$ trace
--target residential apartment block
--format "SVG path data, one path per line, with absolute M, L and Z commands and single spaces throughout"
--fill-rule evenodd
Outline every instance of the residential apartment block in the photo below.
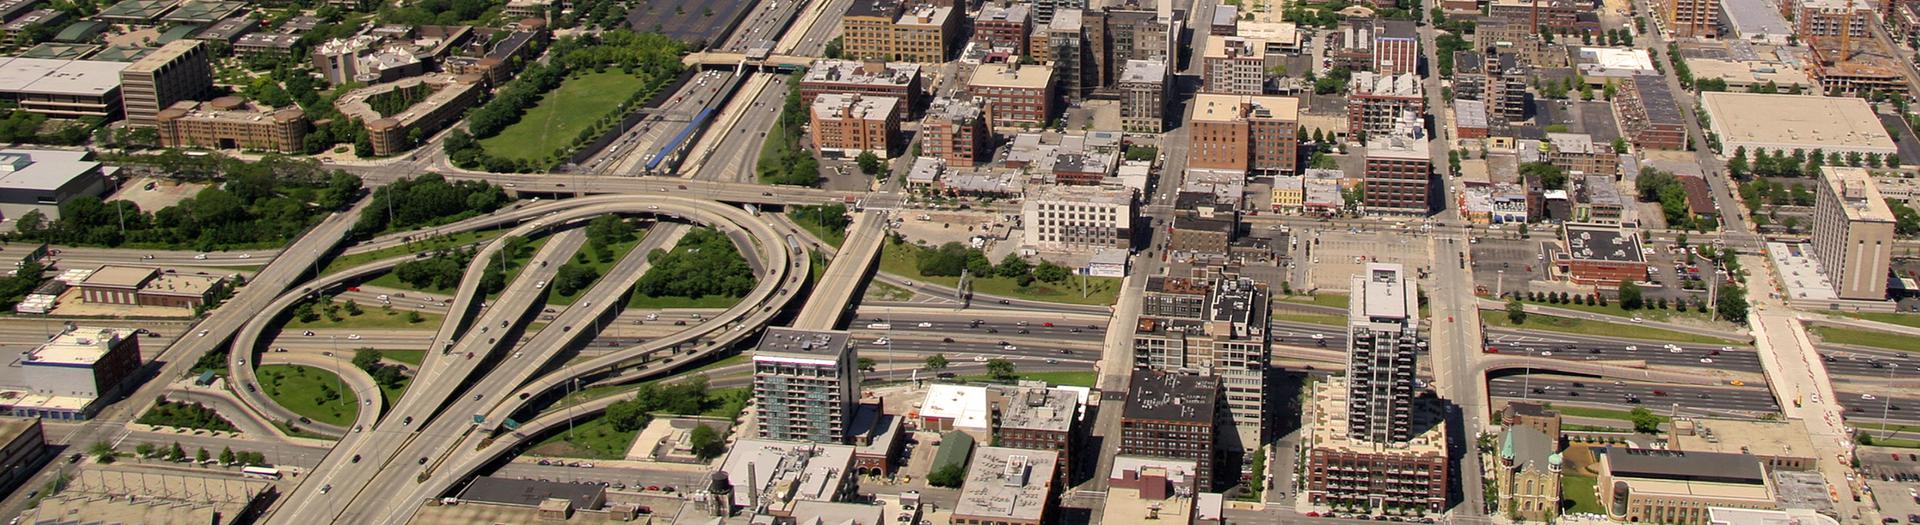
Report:
M 304 142 L 309 126 L 303 111 L 297 107 L 277 109 L 250 104 L 243 98 L 230 96 L 218 98 L 208 102 L 180 101 L 157 115 L 158 136 L 162 146 L 172 148 L 243 149 L 291 153 L 305 152 Z
M 1052 117 L 1054 109 L 1054 70 L 1048 66 L 1005 63 L 979 65 L 969 78 L 968 93 L 984 102 L 992 126 L 1018 127 L 1022 125 L 1037 126 L 1043 125 Z
M 1165 94 L 1169 81 L 1168 68 L 1166 62 L 1147 60 L 1127 60 L 1117 84 L 1121 94 L 1121 116 L 1123 128 L 1126 132 L 1143 133 L 1162 133 L 1165 129 L 1165 116 L 1167 105 Z
M 887 97 L 864 97 L 858 94 L 845 94 L 830 93 L 817 96 L 811 106 L 809 122 L 815 151 L 822 154 L 832 152 L 844 157 L 853 157 L 870 151 L 882 158 L 887 158 L 894 137 L 898 135 L 902 110 L 899 98 Z
M 1189 168 L 1234 170 L 1260 174 L 1286 174 L 1295 172 L 1298 152 L 1299 99 L 1288 97 L 1200 94 L 1195 97 L 1188 162 Z
M 907 62 L 856 61 L 822 59 L 814 62 L 802 78 L 800 88 L 803 104 L 812 104 L 815 98 L 824 93 L 859 94 L 874 97 L 890 97 L 900 99 L 903 115 L 917 109 L 922 91 L 921 65 Z
M 1216 485 L 1214 476 L 1216 435 L 1215 430 L 1219 420 L 1219 378 L 1155 370 L 1136 370 L 1132 375 L 1122 411 L 1119 453 L 1123 455 L 1187 460 L 1195 463 L 1196 486 L 1203 490 L 1209 490 Z
M 1864 168 L 1823 166 L 1816 194 L 1811 236 L 1814 254 L 1837 297 L 1842 299 L 1880 301 L 1887 298 L 1887 283 L 1895 229 L 1895 218 L 1873 179 Z
M 766 330 L 753 354 L 753 394 L 757 411 L 757 436 L 763 439 L 806 441 L 818 443 L 843 443 L 860 394 L 860 377 L 856 355 L 849 345 L 850 333 L 843 331 L 821 331 L 771 327 Z
M 956 13 L 953 7 L 924 5 L 906 6 L 895 0 L 854 1 L 842 18 L 842 43 L 845 55 L 856 58 L 929 63 L 944 62 L 954 37 L 958 34 L 959 20 L 962 14 Z
M 1417 355 L 1425 351 L 1428 343 L 1419 326 L 1417 284 L 1400 264 L 1369 263 L 1362 273 L 1352 277 L 1348 323 L 1349 383 L 1346 434 L 1354 440 L 1381 444 L 1405 442 L 1413 436 L 1412 408 Z
M 963 168 L 987 164 L 992 160 L 992 137 L 982 105 L 973 100 L 943 99 L 935 102 L 922 122 L 921 131 L 921 155 L 943 159 L 950 167 Z
M 1053 185 L 1031 189 L 1022 204 L 1022 222 L 1025 232 L 1025 245 L 1046 251 L 1064 251 L 1069 252 L 1092 251 L 1103 248 L 1129 248 L 1132 234 L 1131 228 L 1135 215 L 1133 189 L 1109 189 L 1096 186 Z
M 1373 36 L 1372 71 L 1387 76 L 1395 76 L 1409 74 L 1416 74 L 1419 60 L 1418 38 L 1414 22 L 1405 20 L 1387 20 L 1375 23 Z
M 1717 37 L 1721 9 L 1719 0 L 1663 0 L 1657 4 L 1661 22 L 1675 37 L 1712 38 Z
M 1357 389 L 1350 384 L 1359 378 L 1334 376 L 1313 386 L 1303 420 L 1303 446 L 1306 450 L 1304 494 L 1310 503 L 1366 514 L 1438 514 L 1446 509 L 1449 468 L 1445 429 L 1437 403 L 1410 403 L 1407 409 L 1408 438 L 1392 443 L 1369 441 L 1351 434 L 1348 421 L 1369 407 L 1352 396 Z
M 1348 137 L 1356 141 L 1364 137 L 1383 136 L 1393 133 L 1408 114 L 1425 115 L 1425 95 L 1421 78 L 1413 73 L 1386 75 L 1369 72 L 1354 73 L 1351 79 L 1347 105 L 1348 123 Z
M 1265 91 L 1266 55 L 1264 41 L 1239 37 L 1208 38 L 1202 58 L 1203 83 L 1200 92 L 1207 93 L 1245 95 L 1263 95 Z
M 1687 144 L 1686 124 L 1678 101 L 1662 76 L 1636 76 L 1622 83 L 1615 102 L 1618 111 L 1622 134 L 1638 148 L 1672 150 L 1685 149 Z
M 1365 189 L 1362 200 L 1365 212 L 1373 214 L 1402 215 L 1424 215 L 1431 210 L 1430 191 L 1432 168 L 1429 140 L 1417 122 L 1403 122 L 1399 129 L 1386 136 L 1368 136 L 1364 153 L 1364 173 Z
M 973 41 L 989 48 L 999 48 L 1008 50 L 1015 56 L 1027 54 L 1028 38 L 1032 31 L 1031 4 L 1025 3 L 1016 3 L 1009 5 L 990 4 L 982 8 L 980 12 L 972 21 L 974 29 Z

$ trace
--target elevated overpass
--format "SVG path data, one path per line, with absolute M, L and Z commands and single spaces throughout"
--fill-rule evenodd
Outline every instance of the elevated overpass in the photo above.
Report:
M 762 57 L 751 57 L 746 53 L 731 52 L 701 51 L 683 56 L 682 61 L 684 66 L 708 69 L 728 69 L 748 67 L 765 72 L 775 71 L 780 72 L 792 72 L 808 67 L 817 59 L 813 57 L 778 54 L 773 54 Z
M 883 212 L 868 211 L 856 214 L 845 242 L 820 279 L 812 295 L 793 322 L 793 327 L 808 330 L 826 330 L 833 329 L 851 301 L 853 292 L 862 286 L 885 237 L 887 216 Z

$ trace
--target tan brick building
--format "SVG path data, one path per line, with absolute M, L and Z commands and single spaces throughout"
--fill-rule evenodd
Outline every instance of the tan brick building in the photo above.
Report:
M 921 129 L 921 155 L 942 159 L 951 167 L 962 168 L 985 164 L 991 161 L 992 150 L 991 135 L 985 114 L 980 105 L 968 100 L 945 100 L 936 102 L 923 121 Z
M 1022 125 L 1039 126 L 1044 124 L 1052 117 L 1054 110 L 1053 90 L 1054 86 L 1054 71 L 1050 66 L 997 63 L 978 66 L 969 79 L 968 90 L 971 95 L 985 100 L 987 114 L 993 126 L 1017 127 Z
M 170 42 L 136 61 L 120 71 L 122 104 L 128 124 L 155 126 L 158 113 L 179 101 L 202 99 L 212 88 L 212 72 L 206 47 L 198 40 L 184 39 Z
M 1290 174 L 1295 171 L 1298 143 L 1299 99 L 1290 97 L 1201 94 L 1196 96 L 1188 161 L 1190 168 L 1238 170 L 1262 174 Z
M 271 151 L 283 153 L 301 153 L 309 126 L 303 111 L 296 107 L 277 109 L 250 104 L 241 98 L 229 96 L 207 102 L 181 101 L 157 115 L 158 134 L 161 145 L 170 148 L 241 149 Z
M 833 153 L 847 157 L 853 157 L 865 152 L 871 152 L 883 158 L 887 157 L 894 136 L 898 135 L 900 120 L 900 99 L 889 97 L 868 97 L 857 94 L 836 94 L 828 93 L 815 98 L 810 111 L 810 123 L 815 151 L 822 154 Z

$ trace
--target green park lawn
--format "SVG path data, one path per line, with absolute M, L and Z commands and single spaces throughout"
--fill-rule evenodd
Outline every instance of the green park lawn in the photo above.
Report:
M 386 329 L 411 329 L 436 330 L 444 321 L 444 314 L 413 312 L 418 316 L 419 322 L 410 322 L 405 311 L 397 310 L 387 312 L 377 307 L 362 305 L 362 312 L 358 315 L 351 315 L 342 310 L 338 321 L 330 320 L 323 315 L 313 322 L 303 322 L 296 316 L 289 319 L 284 328 L 290 330 L 333 329 L 363 329 L 367 330 Z
M 335 374 L 325 369 L 296 365 L 264 365 L 257 369 L 258 378 L 264 392 L 279 405 L 293 412 L 309 418 L 316 422 L 349 427 L 357 417 L 360 404 L 349 387 L 345 386 Z M 337 398 L 330 401 L 322 399 L 323 392 L 332 391 L 338 394 Z
M 797 215 L 789 214 L 788 218 L 825 244 L 836 248 L 844 244 L 846 231 L 830 229 L 815 221 Z M 776 140 L 770 136 L 769 142 Z
M 1863 346 L 1909 352 L 1920 352 L 1920 338 L 1891 333 L 1868 330 L 1827 326 L 1814 326 L 1809 330 L 1824 343 Z
M 1746 344 L 1719 338 L 1647 327 L 1534 314 L 1528 314 L 1523 325 L 1515 326 L 1504 312 L 1484 311 L 1480 317 L 1487 326 L 1539 330 L 1609 337 L 1620 337 L 1624 334 L 1630 334 L 1634 339 L 1654 340 L 1681 343 L 1735 345 Z
M 604 460 L 622 459 L 639 431 L 622 431 L 615 428 L 610 421 L 602 416 L 575 423 L 570 430 L 563 430 L 541 441 L 530 450 L 531 455 Z
M 1596 477 L 1566 474 L 1561 477 L 1561 499 L 1572 504 L 1564 512 L 1598 514 L 1603 512 L 1604 508 L 1600 506 L 1595 493 Z
M 979 294 L 1046 302 L 1089 305 L 1110 305 L 1115 303 L 1123 281 L 1119 278 L 1099 277 L 1086 277 L 1086 292 L 1083 297 L 1081 277 L 1075 276 L 1062 283 L 1044 283 L 1037 281 L 1023 288 L 1012 278 L 994 276 L 982 278 L 978 277 L 969 278 L 973 291 Z M 917 256 L 923 248 L 911 244 L 882 241 L 879 268 L 884 272 L 919 281 L 930 282 L 949 287 L 958 286 L 958 277 L 922 275 L 918 269 Z
M 615 109 L 646 85 L 631 75 L 614 70 L 603 72 L 591 72 L 572 76 L 526 111 L 520 120 L 494 136 L 478 141 L 490 155 L 510 159 L 544 159 L 558 150 L 569 148 L 582 131 L 592 126 L 594 122 Z
M 416 368 L 423 364 L 425 357 L 425 350 L 402 350 L 382 349 L 380 351 L 384 358 L 408 364 Z
M 1349 298 L 1346 294 L 1328 293 L 1320 293 L 1312 295 L 1295 295 L 1281 296 L 1279 300 L 1298 303 L 1309 304 L 1345 310 L 1349 308 Z
M 361 253 L 341 255 L 333 258 L 322 271 L 322 275 L 328 275 L 365 264 L 389 258 L 466 245 L 493 239 L 503 234 L 506 230 L 493 229 L 487 230 L 462 232 L 431 238 L 423 241 Z

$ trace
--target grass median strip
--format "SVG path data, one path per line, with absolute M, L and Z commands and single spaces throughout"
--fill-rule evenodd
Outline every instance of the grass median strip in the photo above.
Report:
M 1536 314 L 1528 314 L 1522 324 L 1515 324 L 1503 312 L 1483 311 L 1481 318 L 1486 326 L 1548 331 L 1607 337 L 1627 337 L 1640 340 L 1652 340 L 1682 343 L 1728 345 L 1746 345 L 1742 343 L 1720 338 L 1655 328 Z
M 332 372 L 324 369 L 299 365 L 263 365 L 256 370 L 263 391 L 280 406 L 316 422 L 340 426 L 350 426 L 357 417 L 360 403 L 340 378 Z
M 1872 347 L 1907 352 L 1920 352 L 1920 338 L 1887 332 L 1827 326 L 1815 326 L 1809 330 L 1824 343 Z

